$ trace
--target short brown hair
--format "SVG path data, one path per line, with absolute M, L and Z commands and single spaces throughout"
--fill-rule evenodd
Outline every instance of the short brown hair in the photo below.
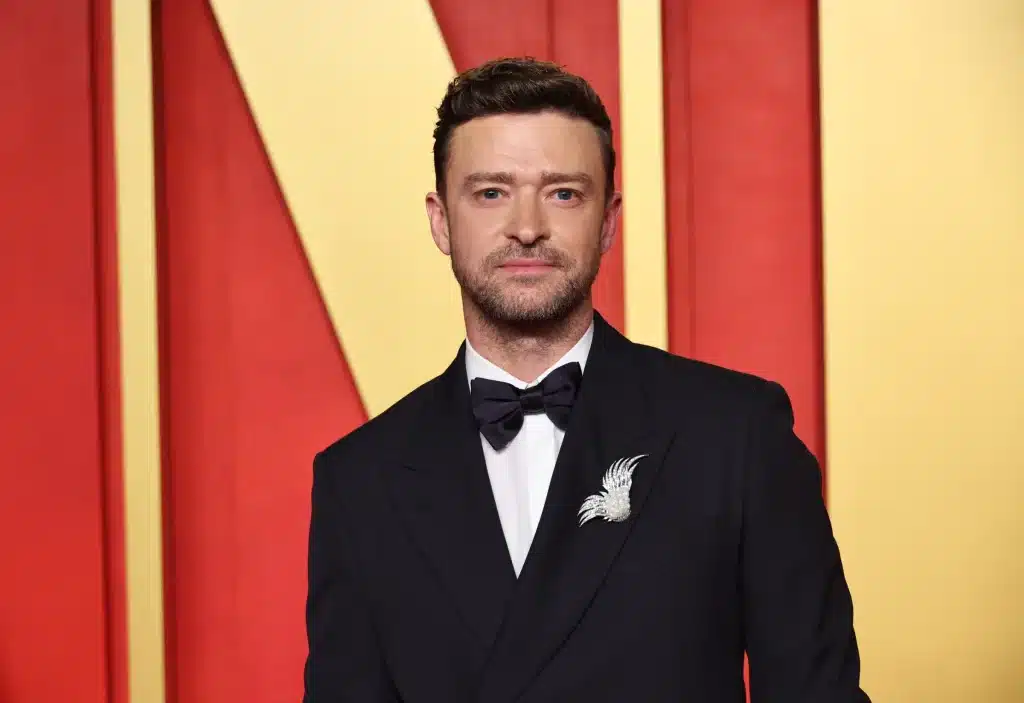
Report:
M 441 196 L 445 196 L 445 176 L 448 160 L 451 136 L 455 128 L 473 119 L 500 114 L 518 114 L 554 111 L 588 121 L 597 129 L 602 147 L 605 175 L 606 197 L 610 197 L 614 189 L 614 173 L 616 162 L 611 121 L 599 96 L 587 81 L 553 63 L 527 57 L 494 59 L 460 74 L 448 85 L 446 94 L 437 110 L 438 119 L 434 131 L 433 151 L 436 189 Z

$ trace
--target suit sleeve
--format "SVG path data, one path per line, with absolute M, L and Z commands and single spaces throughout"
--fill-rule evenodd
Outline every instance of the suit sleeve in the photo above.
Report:
M 751 703 L 871 703 L 860 687 L 860 660 L 853 624 L 853 603 L 822 494 L 821 470 L 815 458 L 793 432 L 793 409 L 785 391 L 773 382 L 751 417 L 745 458 L 742 541 L 742 562 L 745 636 L 750 668 Z
M 396 703 L 400 700 L 386 670 L 366 599 L 358 584 L 352 564 L 352 550 L 345 537 L 340 503 L 337 499 L 330 470 L 320 453 L 314 461 L 311 515 L 309 534 L 306 622 L 308 652 L 304 668 L 304 688 L 303 703 Z

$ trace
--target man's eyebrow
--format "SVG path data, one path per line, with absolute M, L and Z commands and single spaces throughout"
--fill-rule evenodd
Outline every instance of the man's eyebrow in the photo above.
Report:
M 541 176 L 541 185 L 545 186 L 562 183 L 580 183 L 588 187 L 592 186 L 593 180 L 586 172 L 544 172 Z M 466 176 L 463 183 L 468 187 L 482 183 L 497 183 L 507 185 L 515 185 L 516 179 L 511 172 L 473 172 Z
M 593 184 L 593 180 L 586 172 L 545 172 L 542 176 L 541 181 L 544 186 L 562 183 L 569 183 L 571 182 L 580 183 L 588 187 Z
M 482 183 L 498 183 L 506 185 L 513 185 L 515 182 L 515 177 L 510 172 L 474 172 L 466 176 L 463 183 L 467 186 L 471 186 Z

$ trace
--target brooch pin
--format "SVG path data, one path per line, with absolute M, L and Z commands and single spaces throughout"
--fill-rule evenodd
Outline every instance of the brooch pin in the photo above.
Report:
M 592 519 L 600 517 L 610 522 L 623 522 L 630 516 L 630 494 L 633 472 L 638 462 L 647 454 L 631 457 L 625 457 L 614 462 L 606 472 L 602 481 L 602 491 L 586 498 L 579 511 L 581 526 Z

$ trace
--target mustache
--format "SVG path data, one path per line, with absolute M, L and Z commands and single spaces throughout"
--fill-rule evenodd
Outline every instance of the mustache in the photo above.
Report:
M 496 251 L 487 256 L 486 263 L 488 267 L 496 268 L 511 260 L 533 260 L 547 265 L 564 268 L 568 266 L 571 262 L 568 256 L 559 250 L 546 247 L 523 247 L 519 245 L 513 245 Z

